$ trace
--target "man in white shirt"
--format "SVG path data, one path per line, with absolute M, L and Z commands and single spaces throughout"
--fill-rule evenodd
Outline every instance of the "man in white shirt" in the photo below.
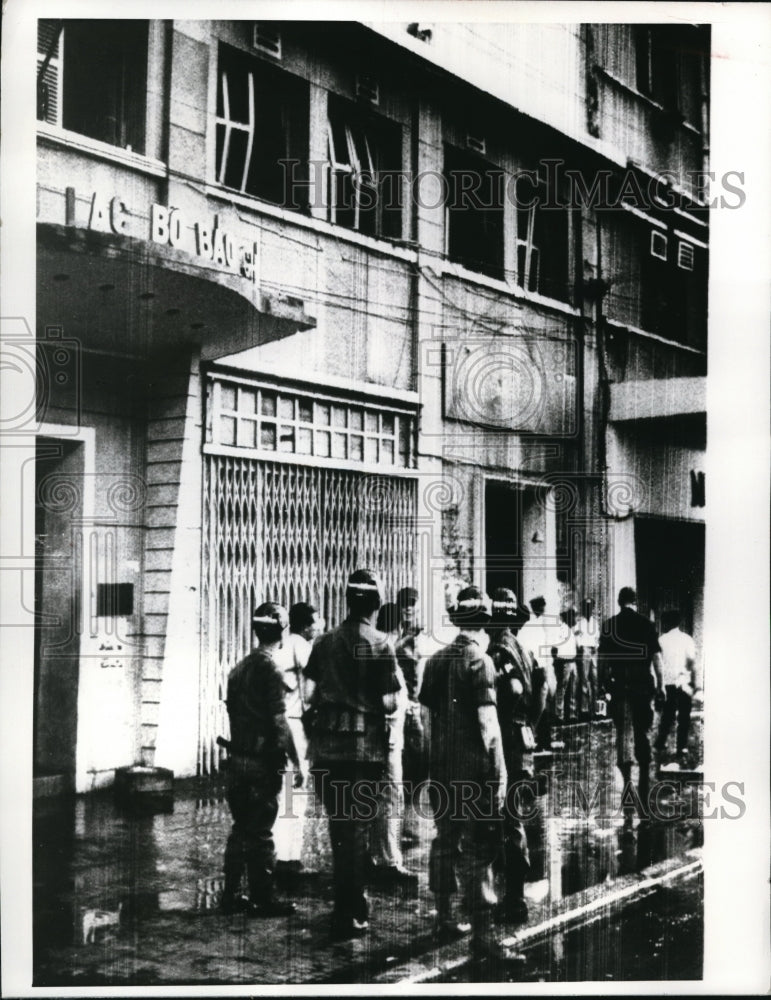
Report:
M 666 699 L 662 707 L 657 739 L 655 745 L 659 754 L 663 753 L 674 721 L 677 716 L 677 751 L 679 764 L 687 764 L 688 755 L 687 750 L 693 694 L 701 696 L 701 689 L 697 687 L 695 674 L 696 648 L 692 637 L 680 629 L 681 617 L 679 611 L 666 611 L 662 616 L 662 634 L 659 639 L 661 650 Z
M 305 671 L 313 641 L 323 628 L 316 608 L 304 602 L 293 605 L 289 612 L 289 631 L 275 657 L 282 672 L 285 690 L 286 718 L 294 739 L 306 788 L 308 779 L 307 740 L 302 719 L 308 700 L 310 682 L 306 682 Z M 293 788 L 293 775 L 287 772 L 280 796 L 278 817 L 274 829 L 277 874 L 302 871 L 301 861 L 307 794 L 287 795 L 287 789 Z

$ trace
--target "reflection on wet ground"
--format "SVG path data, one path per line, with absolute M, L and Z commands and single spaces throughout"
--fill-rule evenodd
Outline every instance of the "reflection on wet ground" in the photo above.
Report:
M 522 962 L 510 963 L 498 970 L 494 981 L 520 982 L 632 981 L 659 980 L 700 980 L 703 974 L 703 941 L 702 880 L 700 876 L 669 886 L 663 886 L 643 900 L 607 911 L 590 922 L 567 932 L 556 931 L 538 943 L 522 950 Z M 481 978 L 480 971 L 468 963 L 448 974 L 431 980 L 438 983 L 474 982 Z
M 291 918 L 249 921 L 242 916 L 222 916 L 218 909 L 223 848 L 231 823 L 221 780 L 178 782 L 172 811 L 141 816 L 120 810 L 109 792 L 71 799 L 37 800 L 34 819 L 34 981 L 36 986 L 86 984 L 364 982 L 393 962 L 430 951 L 433 898 L 427 887 L 427 856 L 433 828 L 429 819 L 419 821 L 417 842 L 405 850 L 405 863 L 421 875 L 417 894 L 372 886 L 373 914 L 369 938 L 332 945 L 327 934 L 331 905 L 330 860 L 325 821 L 309 809 L 303 860 L 308 873 L 286 889 L 298 903 L 298 914 Z M 662 815 L 680 816 L 623 828 L 610 727 L 603 723 L 571 727 L 563 736 L 564 746 L 539 759 L 541 794 L 527 824 L 533 867 L 527 891 L 531 924 L 548 918 L 556 906 L 602 883 L 611 888 L 614 879 L 701 844 L 697 789 L 687 783 L 664 790 Z M 572 959 L 560 965 L 558 978 L 586 978 Z M 590 937 L 580 939 L 582 949 L 606 946 Z M 573 956 L 573 936 L 565 934 L 565 954 Z

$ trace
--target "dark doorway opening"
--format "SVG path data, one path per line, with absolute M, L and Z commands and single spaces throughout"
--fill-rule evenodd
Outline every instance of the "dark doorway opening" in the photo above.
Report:
M 523 571 L 524 561 L 522 537 L 524 490 L 512 484 L 496 481 L 488 481 L 485 485 L 485 541 L 486 573 L 485 582 L 487 593 L 491 595 L 498 586 L 513 589 L 519 599 L 523 598 Z
M 649 518 L 640 518 L 635 521 L 635 539 L 638 595 L 641 611 L 651 615 L 660 630 L 662 613 L 669 609 L 679 609 L 683 616 L 682 628 L 691 635 L 701 634 L 703 601 L 705 528 L 703 523 Z
M 36 442 L 35 507 L 35 583 L 33 773 L 36 778 L 62 778 L 70 787 L 74 779 L 76 761 L 77 713 L 81 622 L 81 585 L 82 575 L 79 528 L 83 513 L 84 460 L 82 443 L 40 436 Z

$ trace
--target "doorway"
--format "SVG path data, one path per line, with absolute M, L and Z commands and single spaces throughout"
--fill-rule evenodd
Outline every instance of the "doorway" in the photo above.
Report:
M 489 479 L 485 484 L 485 582 L 486 592 L 491 595 L 499 586 L 513 589 L 520 602 L 524 596 L 524 556 L 522 540 L 522 531 L 524 508 L 524 490 L 516 485 Z
M 703 523 L 649 518 L 635 519 L 635 544 L 637 587 L 641 610 L 650 615 L 660 630 L 662 612 L 671 609 L 679 609 L 683 617 L 682 628 L 696 639 L 698 644 L 702 629 L 705 554 L 705 527 Z
M 79 528 L 83 513 L 84 449 L 82 442 L 41 436 L 36 439 L 35 474 L 35 580 L 33 774 L 35 778 L 59 778 L 68 787 L 73 787 L 76 766 L 77 712 L 81 626 L 82 561 Z

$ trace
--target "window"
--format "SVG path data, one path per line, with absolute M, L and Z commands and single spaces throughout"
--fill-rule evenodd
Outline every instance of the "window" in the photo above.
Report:
M 545 184 L 534 184 L 530 176 L 522 175 L 516 181 L 516 282 L 518 286 L 545 296 L 565 301 L 570 298 L 569 263 L 569 238 L 570 230 L 568 209 L 559 204 L 553 192 L 548 192 Z
M 634 29 L 636 84 L 637 90 L 653 99 L 667 108 L 676 108 L 678 104 L 679 62 L 679 54 L 676 36 L 672 28 L 662 25 L 635 25 Z
M 676 341 L 703 348 L 705 343 L 707 309 L 707 254 L 705 249 L 669 233 L 643 226 L 639 244 L 641 256 L 640 289 L 640 327 Z
M 301 209 L 307 188 L 303 181 L 307 174 L 309 98 L 307 83 L 256 57 L 221 44 L 219 50 L 216 132 L 216 175 L 217 183 L 291 209 Z M 295 161 L 293 166 L 283 161 Z
M 207 434 L 209 443 L 259 452 L 312 457 L 326 462 L 339 460 L 370 465 L 410 468 L 415 466 L 415 414 L 378 406 L 349 402 L 343 399 L 295 393 L 272 386 L 246 385 L 221 379 L 213 383 L 211 420 Z
M 328 147 L 328 218 L 330 222 L 376 237 L 399 239 L 402 233 L 401 210 L 398 185 L 401 166 L 401 131 L 399 126 L 377 115 L 364 113 L 354 106 L 330 96 L 327 127 Z
M 448 257 L 473 270 L 501 279 L 504 274 L 504 239 L 503 210 L 504 176 L 502 170 L 473 154 L 450 146 L 445 146 L 445 177 L 447 185 L 447 198 L 446 223 Z
M 40 20 L 38 24 L 37 97 L 37 118 L 115 146 L 141 153 L 145 151 L 148 22 L 141 20 Z

